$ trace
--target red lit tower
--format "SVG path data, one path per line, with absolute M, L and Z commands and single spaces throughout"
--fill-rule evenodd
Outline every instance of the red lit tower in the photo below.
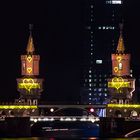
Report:
M 123 42 L 122 31 L 123 26 L 124 25 L 120 24 L 120 35 L 117 48 L 115 54 L 112 54 L 112 76 L 109 80 L 108 78 L 108 89 L 111 97 L 110 102 L 110 103 L 121 104 L 128 104 L 132 102 L 132 94 L 135 89 L 135 80 L 130 73 L 130 61 L 131 55 L 127 53 L 125 53 L 124 40 Z
M 35 50 L 33 40 L 31 25 L 30 26 L 30 33 L 27 46 L 27 50 L 26 48 L 27 53 L 25 55 L 21 55 L 21 73 L 22 77 L 17 79 L 17 88 L 20 93 L 20 98 L 22 99 L 26 99 L 30 101 L 31 102 L 32 100 L 36 102 L 37 105 L 37 99 L 41 98 L 40 97 L 40 93 L 43 91 L 42 86 L 43 79 L 38 78 L 39 74 L 39 65 L 40 57 L 39 55 L 35 55 Z

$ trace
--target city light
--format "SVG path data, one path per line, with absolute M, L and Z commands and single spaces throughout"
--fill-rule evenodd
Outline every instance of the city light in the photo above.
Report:
M 0 105 L 0 109 L 37 109 L 39 107 L 35 106 L 23 105 Z
M 108 87 L 115 88 L 118 90 L 119 88 L 130 87 L 130 82 L 123 81 L 125 80 L 121 77 L 114 77 L 111 82 L 108 82 Z
M 140 105 L 136 104 L 108 104 L 107 107 L 114 108 L 140 108 Z
M 50 112 L 54 112 L 54 108 L 52 108 L 51 107 Z
M 27 61 L 30 63 L 32 60 L 32 58 L 30 54 L 27 58 Z
M 40 83 L 37 83 L 34 79 L 30 78 L 26 78 L 22 80 L 22 83 L 18 83 L 18 88 L 21 89 L 25 89 L 30 92 L 32 88 L 33 89 L 40 89 Z
M 90 108 L 90 112 L 93 113 L 94 111 L 94 109 L 92 108 Z

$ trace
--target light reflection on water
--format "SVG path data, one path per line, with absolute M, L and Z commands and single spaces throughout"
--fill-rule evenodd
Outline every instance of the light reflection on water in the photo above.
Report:
M 0 140 L 76 140 L 78 139 L 73 139 L 69 138 L 71 139 L 65 138 L 52 138 L 38 137 L 40 138 L 36 137 L 31 137 L 29 138 L 0 138 Z M 105 138 L 107 139 L 103 139 L 106 140 L 140 140 L 140 138 Z M 81 138 L 81 140 L 103 140 L 99 138 L 89 137 L 91 138 Z

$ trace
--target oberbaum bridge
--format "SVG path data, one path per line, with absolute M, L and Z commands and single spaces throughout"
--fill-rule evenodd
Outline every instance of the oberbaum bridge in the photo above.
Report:
M 30 33 L 26 50 L 27 53 L 25 55 L 21 55 L 21 77 L 17 79 L 17 89 L 20 94 L 20 99 L 15 99 L 14 103 L 4 104 L 6 103 L 1 103 L 0 108 L 0 115 L 3 120 L 7 117 L 30 117 L 30 121 L 34 122 L 41 121 L 53 121 L 56 119 L 68 121 L 77 121 L 78 117 L 73 119 L 69 117 L 62 118 L 61 116 L 51 116 L 47 115 L 47 113 L 66 108 L 79 108 L 88 111 L 90 110 L 91 113 L 97 114 L 90 118 L 78 118 L 82 121 L 90 121 L 92 122 L 99 121 L 101 117 L 122 118 L 128 118 L 126 119 L 135 118 L 139 118 L 140 112 L 140 104 L 135 104 L 132 99 L 135 88 L 135 80 L 130 73 L 130 62 L 131 54 L 126 53 L 125 50 L 123 38 L 122 33 L 122 29 L 120 29 L 120 36 L 118 42 L 117 48 L 115 53 L 111 55 L 112 63 L 112 76 L 107 80 L 108 84 L 108 90 L 110 97 L 110 102 L 106 105 L 82 105 L 78 104 L 72 105 L 57 105 L 39 104 L 38 101 L 40 99 L 41 93 L 43 90 L 43 78 L 38 78 L 39 74 L 39 67 L 40 55 L 36 55 L 34 46 L 32 33 L 32 29 L 30 29 Z

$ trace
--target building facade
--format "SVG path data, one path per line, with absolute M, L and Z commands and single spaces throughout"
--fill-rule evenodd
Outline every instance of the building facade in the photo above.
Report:
M 112 63 L 112 75 L 108 80 L 108 88 L 110 96 L 110 100 L 108 105 L 107 106 L 107 117 L 129 117 L 135 115 L 137 115 L 139 110 L 139 105 L 134 105 L 133 96 L 135 89 L 135 80 L 132 76 L 130 68 L 130 64 L 131 56 L 130 54 L 126 53 L 124 45 L 124 43 L 122 35 L 122 30 L 121 28 L 117 49 L 116 48 L 116 53 L 114 53 L 111 55 Z M 121 27 L 122 29 L 122 26 Z
M 15 102 L 13 103 L 4 103 L 0 105 L 0 116 L 13 117 L 11 116 L 19 117 L 39 115 L 38 103 L 41 93 L 43 90 L 42 83 L 43 85 L 43 80 L 42 78 L 38 78 L 39 74 L 39 64 L 40 56 L 35 54 L 35 50 L 33 40 L 31 28 L 26 51 L 28 52 L 24 55 L 21 55 L 21 78 L 17 78 L 17 90 L 19 91 L 20 97 L 19 99 L 15 99 Z
M 107 102 L 108 95 L 107 88 L 107 78 L 110 76 L 111 72 L 110 70 L 111 68 L 110 54 L 114 51 L 115 51 L 115 46 L 117 45 L 118 33 L 119 29 L 118 25 L 122 19 L 123 0 L 85 0 L 84 3 L 84 43 L 83 41 L 84 46 L 83 55 L 84 55 L 82 68 L 83 66 L 83 71 L 81 79 L 81 103 L 84 104 L 106 104 Z

